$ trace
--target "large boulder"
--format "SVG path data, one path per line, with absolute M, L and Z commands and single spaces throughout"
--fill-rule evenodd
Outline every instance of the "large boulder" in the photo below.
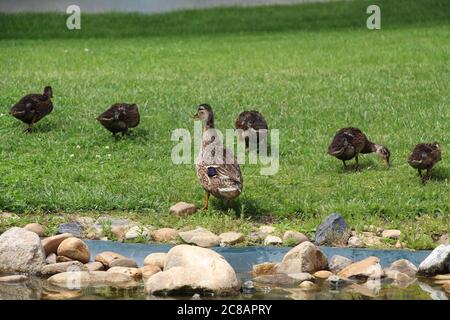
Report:
M 430 276 L 445 273 L 450 271 L 450 245 L 442 244 L 435 248 L 431 253 L 425 260 L 420 263 L 418 270 L 419 274 Z
M 36 233 L 39 237 L 44 237 L 45 232 L 43 227 L 40 224 L 36 223 L 29 223 L 31 224 L 27 224 L 24 228 L 25 229 L 32 232 Z
M 339 214 L 333 213 L 325 219 L 325 220 L 317 229 L 315 235 L 315 241 L 316 245 L 345 245 L 350 236 L 350 231 L 343 217 Z
M 109 251 L 98 253 L 95 259 L 95 261 L 102 263 L 105 267 L 106 268 L 110 268 L 113 261 L 122 259 L 126 259 L 127 258 L 117 253 Z
M 64 233 L 66 234 L 62 234 L 46 238 L 41 241 L 46 256 L 50 255 L 52 253 L 56 254 L 58 248 L 61 243 L 62 242 L 67 239 L 73 237 L 73 235 L 72 234 Z
M 0 235 L 0 272 L 20 272 L 34 274 L 38 273 L 46 263 L 46 257 L 43 250 L 39 236 L 35 233 L 21 228 L 14 227 Z
M 338 277 L 347 278 L 366 279 L 368 278 L 373 279 L 377 279 L 381 278 L 384 274 L 383 270 L 379 262 L 380 262 L 379 258 L 372 256 L 365 259 L 351 264 L 346 267 L 338 273 Z
M 81 240 L 75 237 L 71 237 L 64 240 L 59 246 L 57 251 L 57 255 L 66 257 L 73 260 L 79 261 L 82 263 L 88 263 L 90 260 L 90 252 L 88 246 Z
M 206 229 L 200 227 L 190 231 L 180 232 L 179 235 L 183 241 L 189 244 L 194 244 L 201 247 L 211 247 L 218 246 L 221 240 L 218 236 Z
M 144 260 L 144 266 L 151 265 L 153 265 L 158 267 L 161 269 L 163 269 L 166 261 L 167 255 L 167 253 L 150 253 Z
M 316 271 L 323 270 L 328 268 L 328 262 L 326 256 L 322 252 L 322 251 L 309 241 L 305 241 L 292 249 L 283 257 L 282 262 L 277 265 L 276 268 L 276 273 L 285 273 L 285 274 L 306 272 L 310 273 L 314 273 Z
M 209 249 L 194 246 L 184 245 L 179 245 L 172 248 L 168 253 L 163 272 L 159 272 L 150 277 L 146 283 L 146 289 L 147 293 L 156 295 L 161 294 L 183 294 L 195 292 L 200 293 L 213 293 L 217 295 L 228 295 L 237 294 L 240 288 L 238 280 L 234 270 L 222 256 L 214 251 Z
M 400 273 L 404 274 L 409 277 L 415 277 L 417 273 L 418 269 L 415 265 L 408 260 L 404 259 L 400 259 L 393 262 L 385 271 L 391 271 L 395 273 L 399 272 Z

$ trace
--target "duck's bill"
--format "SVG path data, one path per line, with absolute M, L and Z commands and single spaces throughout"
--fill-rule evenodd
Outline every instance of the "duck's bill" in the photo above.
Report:
M 383 160 L 384 164 L 389 168 L 390 167 L 390 163 L 389 160 Z
M 194 114 L 196 115 L 193 115 L 193 119 L 195 120 L 199 120 L 199 118 L 198 114 Z

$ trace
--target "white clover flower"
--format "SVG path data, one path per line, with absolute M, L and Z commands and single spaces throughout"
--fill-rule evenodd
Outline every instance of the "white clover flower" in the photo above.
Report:
M 110 147 L 109 146 L 105 146 L 105 149 L 110 149 Z
M 70 154 L 70 158 L 73 158 L 75 155 L 74 154 Z
M 84 51 L 87 52 L 90 50 L 88 48 L 84 48 Z
M 79 145 L 77 145 L 76 148 L 79 149 L 82 147 Z

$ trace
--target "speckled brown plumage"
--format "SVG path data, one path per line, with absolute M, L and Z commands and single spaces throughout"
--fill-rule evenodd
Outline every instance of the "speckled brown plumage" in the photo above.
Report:
M 417 169 L 423 183 L 430 179 L 430 172 L 434 165 L 441 160 L 441 152 L 440 145 L 436 142 L 432 143 L 422 143 L 416 145 L 408 159 L 410 166 Z M 427 170 L 426 175 L 422 175 L 422 170 Z
M 245 111 L 239 114 L 239 115 L 235 122 L 235 127 L 238 131 L 238 136 L 240 140 L 245 140 L 245 144 L 247 149 L 249 146 L 249 136 L 252 132 L 256 133 L 256 142 L 259 146 L 260 140 L 264 140 L 268 132 L 262 130 L 268 130 L 268 126 L 266 120 L 260 112 L 252 110 L 254 111 Z
M 358 170 L 358 156 L 361 152 L 362 154 L 373 153 L 377 153 L 388 166 L 389 166 L 390 151 L 385 147 L 371 142 L 360 129 L 352 127 L 340 129 L 335 135 L 331 143 L 328 148 L 328 154 L 333 156 L 343 161 L 344 167 L 346 167 L 345 161 L 355 158 L 357 167 Z
M 31 132 L 34 124 L 38 122 L 47 115 L 53 111 L 53 105 L 51 99 L 53 97 L 52 92 L 52 88 L 48 85 L 44 90 L 43 94 L 29 94 L 23 97 L 11 108 L 10 113 L 11 115 L 25 123 L 29 125 L 26 131 Z
M 214 115 L 211 107 L 206 104 L 201 104 L 198 108 L 195 118 L 204 121 L 204 130 L 202 142 L 202 147 L 196 161 L 196 169 L 197 177 L 205 192 L 204 209 L 208 208 L 209 198 L 210 194 L 218 198 L 230 200 L 236 198 L 241 194 L 243 187 L 243 180 L 238 162 L 236 158 L 231 151 L 226 149 L 220 140 L 214 127 Z
M 115 135 L 117 133 L 121 132 L 123 136 L 129 129 L 135 127 L 139 124 L 140 120 L 140 116 L 138 108 L 136 104 L 116 103 L 118 104 L 114 104 L 97 118 L 97 119 L 104 127 Z

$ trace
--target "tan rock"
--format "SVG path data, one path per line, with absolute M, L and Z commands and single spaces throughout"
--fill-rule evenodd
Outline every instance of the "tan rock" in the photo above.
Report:
M 381 238 L 370 232 L 362 232 L 359 237 L 362 242 L 364 247 L 379 247 L 383 245 Z
M 395 239 L 399 239 L 401 234 L 401 231 L 399 230 L 392 229 L 389 229 L 382 231 L 381 236 L 384 238 Z
M 444 284 L 443 286 L 443 290 L 448 293 L 450 293 L 450 284 Z
M 121 273 L 129 276 L 136 281 L 137 281 L 141 280 L 143 275 L 141 270 L 138 268 L 118 267 L 111 267 L 111 268 L 107 270 L 107 272 L 112 273 Z
M 244 241 L 245 237 L 240 233 L 236 232 L 226 232 L 219 235 L 222 244 L 223 243 L 229 245 L 231 245 Z
M 109 268 L 111 264 L 114 260 L 120 259 L 124 259 L 125 257 L 117 253 L 109 251 L 98 253 L 95 259 L 95 261 L 102 263 L 106 268 Z
M 13 284 L 16 283 L 21 283 L 26 281 L 29 279 L 28 276 L 24 275 L 12 275 L 8 276 L 4 276 L 0 277 L 0 284 L 3 283 Z
M 56 253 L 58 248 L 61 243 L 62 242 L 67 239 L 73 237 L 71 234 L 62 234 L 50 237 L 45 238 L 41 240 L 41 243 L 43 247 L 44 251 L 46 255 L 47 256 L 52 253 Z
M 276 265 L 275 263 L 271 263 L 265 262 L 267 263 L 264 263 L 253 265 L 252 270 L 253 276 L 257 276 L 274 274 L 276 271 Z
M 316 278 L 321 279 L 328 279 L 331 275 L 332 277 L 333 273 L 327 270 L 321 270 L 316 272 L 312 275 Z
M 31 224 L 27 224 L 24 228 L 25 229 L 32 232 L 36 233 L 39 237 L 43 237 L 45 233 L 44 230 L 44 229 L 40 224 L 36 223 L 29 223 Z
M 384 271 L 389 270 L 396 271 L 404 274 L 410 277 L 415 277 L 418 271 L 418 269 L 414 264 L 409 261 L 405 259 L 401 259 L 396 261 L 395 261 Z
M 82 291 L 78 290 L 57 291 L 51 291 L 47 290 L 43 292 L 42 293 L 41 298 L 44 300 L 66 300 L 78 298 L 82 296 Z
M 309 241 L 309 238 L 305 235 L 302 233 L 295 231 L 286 231 L 283 236 L 283 241 L 284 243 L 289 242 L 293 242 L 297 244 L 299 244 L 306 241 Z
M 450 280 L 450 274 L 439 274 L 441 275 L 437 275 L 433 277 L 436 280 Z
M 383 276 L 383 271 L 379 262 L 379 258 L 371 256 L 363 260 L 353 263 L 346 267 L 338 273 L 338 276 L 345 278 L 379 278 Z
M 310 281 L 304 281 L 300 283 L 299 288 L 303 289 L 304 290 L 317 290 L 318 288 L 318 286 L 314 283 Z
M 189 244 L 194 244 L 201 247 L 212 247 L 220 245 L 220 238 L 216 235 L 208 230 L 202 228 L 198 228 L 190 231 L 180 232 L 179 235 L 183 241 Z
M 122 273 L 110 273 L 102 271 L 81 271 L 79 272 L 66 272 L 57 274 L 50 277 L 47 281 L 52 285 L 64 288 L 75 289 L 90 287 L 116 287 L 123 288 L 136 287 L 140 285 L 139 282 L 134 281 L 130 276 Z
M 57 256 L 56 259 L 56 263 L 57 263 L 71 262 L 76 261 L 72 259 L 64 256 Z
M 135 260 L 127 258 L 123 258 L 119 259 L 116 259 L 112 261 L 109 265 L 110 268 L 115 267 L 121 267 L 134 268 L 138 268 L 138 266 Z
M 174 214 L 178 216 L 184 216 L 192 214 L 196 212 L 197 211 L 197 207 L 193 204 L 188 203 L 184 202 L 179 202 L 169 208 L 169 213 Z
M 118 241 L 122 241 L 125 239 L 126 229 L 125 227 L 121 226 L 112 226 L 111 228 L 111 232 Z
M 450 280 L 435 280 L 434 283 L 437 284 L 443 285 L 448 284 L 450 284 Z
M 169 228 L 162 228 L 155 231 L 154 231 L 152 235 L 154 240 L 158 242 L 167 242 L 176 240 L 178 237 L 179 232 L 175 229 Z
M 85 265 L 78 261 L 69 261 L 71 262 L 66 262 L 51 264 L 44 266 L 41 271 L 41 274 L 46 275 L 52 275 L 65 272 L 74 271 L 88 271 L 88 269 Z
M 59 246 L 57 252 L 58 256 L 64 256 L 69 258 L 75 260 L 85 263 L 89 262 L 90 258 L 90 252 L 88 246 L 81 240 L 77 238 L 73 237 L 64 240 Z
M 140 268 L 142 275 L 144 279 L 148 279 L 149 278 L 155 274 L 162 271 L 162 269 L 154 265 L 145 265 L 144 267 Z
M 262 225 L 264 226 L 260 226 L 259 229 L 260 232 L 268 234 L 273 233 L 275 231 L 275 227 L 268 225 Z
M 289 251 L 283 258 L 282 262 L 277 265 L 276 272 L 289 274 L 290 273 L 304 272 L 313 273 L 319 270 L 327 269 L 328 265 L 328 262 L 326 257 L 320 249 L 310 242 L 306 241 L 298 245 Z
M 88 271 L 105 271 L 105 266 L 101 263 L 97 261 L 96 261 L 85 264 L 85 265 L 88 269 Z
M 164 270 L 164 265 L 167 257 L 167 253 L 151 253 L 153 254 L 149 254 L 144 260 L 144 266 L 151 265 L 152 265 L 156 266 L 162 270 L 163 268 Z
M 264 240 L 264 245 L 276 245 L 281 244 L 283 243 L 282 239 L 276 236 L 270 235 L 268 235 Z

